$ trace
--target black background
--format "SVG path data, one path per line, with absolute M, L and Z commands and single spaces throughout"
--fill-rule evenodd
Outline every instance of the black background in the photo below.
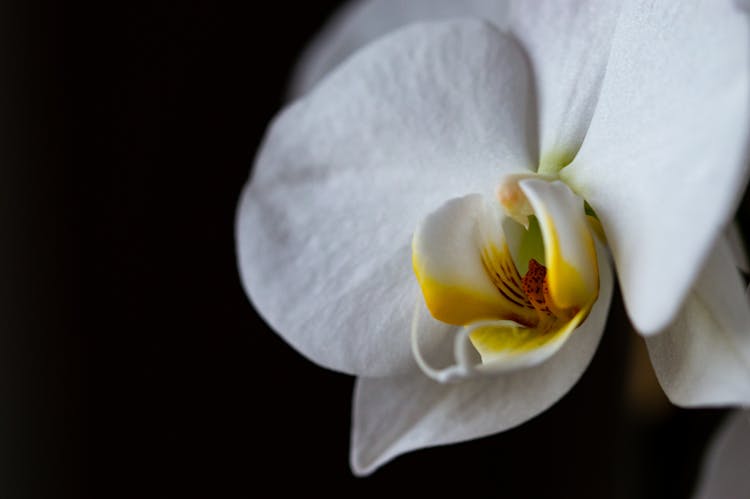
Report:
M 254 497 L 267 488 L 277 494 L 299 490 L 309 495 L 339 490 L 356 496 L 390 494 L 407 488 L 432 494 L 453 489 L 486 497 L 686 497 L 694 479 L 701 451 L 723 412 L 673 410 L 656 420 L 643 420 L 627 405 L 623 395 L 630 342 L 627 320 L 617 296 L 604 339 L 589 369 L 572 391 L 550 410 L 517 429 L 477 441 L 413 453 L 393 461 L 368 479 L 354 479 L 347 468 L 352 378 L 320 369 L 296 354 L 260 320 L 242 292 L 235 267 L 233 224 L 236 202 L 267 123 L 282 105 L 286 82 L 295 57 L 339 1 L 279 3 L 160 2 L 144 4 L 7 6 L 3 67 L 3 122 L 2 221 L 7 233 L 3 323 L 4 344 L 3 409 L 3 497 Z

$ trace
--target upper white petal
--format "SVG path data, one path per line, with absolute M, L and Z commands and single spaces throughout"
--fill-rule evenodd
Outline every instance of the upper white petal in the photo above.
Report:
M 750 303 L 745 295 L 745 287 L 734 263 L 729 245 L 723 239 L 713 251 L 675 322 L 660 334 L 645 338 L 657 377 L 665 392 L 673 403 L 684 407 L 750 404 Z
M 529 2 L 522 0 L 511 2 L 507 26 L 518 37 L 530 56 L 534 73 L 538 99 L 540 160 L 544 169 L 548 162 L 553 168 L 572 159 L 583 141 L 598 99 L 610 52 L 610 47 L 618 20 L 621 2 L 617 0 L 575 1 L 565 2 L 550 0 Z
M 468 440 L 506 430 L 526 421 L 550 407 L 574 385 L 590 362 L 600 338 L 605 324 L 613 287 L 611 268 L 606 258 L 600 258 L 601 294 L 589 316 L 557 353 L 541 365 L 519 371 L 451 384 L 440 384 L 419 373 L 383 379 L 359 378 L 355 390 L 352 430 L 351 467 L 356 475 L 367 475 L 396 456 L 416 449 Z M 435 321 L 435 336 L 450 338 L 451 326 Z
M 300 59 L 295 69 L 290 87 L 291 97 L 298 97 L 308 92 L 328 73 L 358 50 L 380 37 L 414 22 L 445 20 L 458 17 L 473 17 L 488 20 L 498 27 L 503 27 L 507 18 L 508 5 L 506 1 L 488 0 L 354 0 L 346 3 L 331 19 L 311 43 Z
M 251 179 L 243 193 L 238 210 L 236 231 L 238 258 L 243 285 L 263 317 L 297 349 L 316 362 L 333 369 L 370 376 L 388 375 L 413 365 L 409 344 L 409 324 L 418 289 L 411 266 L 410 244 L 412 232 L 422 218 L 450 198 L 473 192 L 490 192 L 502 174 L 526 170 L 534 165 L 527 130 L 533 128 L 529 72 L 525 56 L 514 40 L 487 24 L 469 20 L 410 27 L 372 44 L 335 71 L 312 92 L 279 115 L 265 138 Z
M 562 2 L 555 0 L 424 0 L 365 0 L 350 3 L 336 15 L 314 42 L 302 58 L 293 78 L 292 94 L 298 96 L 303 94 L 333 68 L 367 43 L 395 29 L 417 21 L 465 17 L 485 19 L 501 29 L 510 31 L 520 40 L 529 55 L 534 74 L 540 120 L 539 127 L 539 151 L 542 161 L 557 162 L 572 157 L 582 142 L 596 103 L 607 62 L 610 44 L 616 24 L 621 2 L 613 0 Z
M 678 2 L 642 0 L 625 4 L 612 47 L 609 65 L 597 107 L 583 145 L 573 164 L 560 173 L 593 206 L 601 221 L 611 247 L 629 315 L 640 332 L 650 334 L 661 330 L 672 320 L 717 237 L 732 215 L 747 181 L 747 169 L 750 43 L 747 18 L 732 1 L 696 0 Z

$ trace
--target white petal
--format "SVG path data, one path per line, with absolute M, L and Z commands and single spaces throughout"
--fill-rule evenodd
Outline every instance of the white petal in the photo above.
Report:
M 396 456 L 416 449 L 468 440 L 507 430 L 524 422 L 547 409 L 573 386 L 590 362 L 600 338 L 605 323 L 612 291 L 612 276 L 608 261 L 600 258 L 601 290 L 600 296 L 589 317 L 557 354 L 539 366 L 515 372 L 451 384 L 438 384 L 420 373 L 385 379 L 359 378 L 355 390 L 352 431 L 351 466 L 356 475 L 367 475 Z M 442 325 L 445 334 L 450 326 Z
M 665 392 L 673 403 L 684 407 L 745 404 L 750 406 L 750 304 L 745 295 L 745 289 L 726 242 L 721 241 L 711 255 L 674 324 L 659 334 L 645 339 L 657 377 Z
M 594 208 L 607 234 L 629 314 L 638 330 L 647 335 L 663 329 L 676 314 L 713 243 L 733 213 L 747 181 L 748 93 L 748 66 L 750 59 L 747 17 L 730 1 L 642 1 L 626 3 L 620 18 L 601 95 L 585 141 L 573 164 L 560 173 Z
M 529 107 L 530 77 L 524 55 L 514 41 L 483 22 L 463 21 L 412 27 L 385 38 L 363 50 L 323 81 L 316 90 L 280 114 L 268 133 L 239 206 L 236 230 L 238 258 L 243 285 L 260 313 L 293 346 L 314 361 L 332 369 L 369 376 L 388 375 L 413 364 L 409 344 L 410 320 L 418 290 L 411 266 L 410 237 L 420 220 L 448 199 L 472 192 L 490 192 L 503 173 L 526 170 L 533 164 L 526 139 L 533 115 Z
M 481 18 L 515 34 L 521 41 L 529 55 L 534 71 L 539 102 L 541 160 L 554 166 L 569 161 L 582 142 L 595 105 L 606 66 L 610 44 L 618 16 L 619 1 L 578 2 L 507 0 L 368 0 L 352 3 L 338 13 L 306 52 L 296 71 L 292 86 L 292 95 L 303 95 L 323 76 L 358 49 L 380 36 L 402 26 L 418 21 L 465 17 Z
M 734 411 L 722 425 L 709 448 L 694 499 L 718 499 L 747 498 L 750 494 L 750 411 Z
M 539 2 L 520 1 L 512 2 L 507 26 L 517 35 L 525 49 L 529 52 L 537 86 L 540 142 L 540 169 L 555 171 L 572 160 L 584 138 L 594 111 L 607 65 L 611 43 L 618 19 L 621 2 L 612 0 L 584 2 L 577 1 L 563 2 L 555 0 Z
M 467 0 L 463 1 L 449 0 L 359 0 L 346 3 L 342 9 L 336 13 L 304 53 L 295 69 L 290 88 L 291 96 L 297 97 L 305 94 L 328 73 L 362 47 L 382 36 L 414 22 L 444 20 L 459 17 L 474 17 L 494 21 L 495 26 L 502 27 L 502 21 L 507 18 L 507 2 L 487 0 Z

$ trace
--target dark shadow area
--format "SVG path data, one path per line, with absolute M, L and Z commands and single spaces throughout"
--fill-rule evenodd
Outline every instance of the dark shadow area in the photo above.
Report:
M 85 413 L 82 386 L 82 336 L 81 332 L 82 290 L 78 277 L 83 263 L 78 252 L 78 213 L 81 206 L 74 193 L 76 179 L 65 163 L 72 137 L 64 121 L 66 102 L 63 83 L 66 52 L 61 35 L 64 13 L 58 6 L 37 2 L 14 2 L 0 5 L 0 180 L 0 224 L 2 228 L 0 300 L 0 497 L 80 497 L 84 466 L 82 429 Z

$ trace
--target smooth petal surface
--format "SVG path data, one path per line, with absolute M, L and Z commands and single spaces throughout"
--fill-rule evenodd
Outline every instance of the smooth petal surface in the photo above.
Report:
M 374 40 L 406 25 L 417 22 L 446 20 L 459 17 L 471 17 L 488 20 L 499 27 L 503 27 L 503 20 L 507 18 L 507 2 L 492 0 L 469 0 L 465 1 L 447 0 L 355 0 L 347 3 L 334 15 L 305 51 L 295 69 L 290 87 L 290 95 L 296 98 L 308 92 L 326 75 L 355 52 Z
M 535 85 L 538 96 L 540 149 L 539 158 L 543 167 L 558 168 L 572 159 L 582 141 L 594 110 L 608 59 L 610 44 L 618 17 L 620 2 L 614 1 L 578 2 L 506 0 L 366 0 L 351 3 L 336 16 L 311 46 L 300 62 L 292 86 L 292 95 L 299 96 L 306 92 L 329 71 L 361 47 L 392 30 L 416 21 L 466 17 L 485 19 L 501 29 L 510 31 L 520 40 L 530 57 L 535 77 Z
M 305 98 L 296 102 L 276 119 L 266 137 L 251 180 L 243 192 L 238 211 L 236 231 L 239 266 L 243 285 L 262 316 L 294 347 L 315 362 L 332 369 L 368 376 L 392 375 L 413 365 L 408 334 L 418 288 L 411 266 L 410 244 L 412 232 L 423 217 L 451 198 L 491 190 L 504 173 L 526 171 L 534 165 L 527 130 L 533 127 L 529 71 L 524 54 L 515 41 L 485 23 L 468 21 L 410 27 L 372 44 L 333 73 Z
M 606 258 L 600 258 L 601 291 L 600 296 L 587 320 L 570 338 L 560 351 L 544 363 L 529 369 L 450 384 L 439 384 L 420 373 L 384 379 L 358 378 L 355 390 L 352 427 L 351 466 L 356 475 L 367 475 L 396 456 L 416 449 L 474 439 L 509 429 L 526 421 L 545 410 L 559 399 L 574 385 L 590 362 L 600 338 L 606 319 L 612 292 L 612 273 Z M 447 338 L 449 344 L 453 329 L 448 325 L 434 320 L 434 336 Z
M 540 171 L 556 171 L 572 160 L 584 139 L 596 105 L 609 58 L 611 44 L 618 20 L 621 2 L 614 0 L 584 2 L 578 1 L 562 2 L 555 0 L 536 2 L 520 1 L 512 2 L 507 23 L 509 28 L 521 41 L 531 58 L 537 87 L 539 121 Z
M 693 499 L 740 499 L 750 496 L 750 430 L 750 410 L 733 412 L 722 425 L 708 450 L 704 463 L 700 481 Z
M 596 210 L 612 250 L 627 309 L 637 329 L 645 335 L 661 331 L 673 319 L 717 237 L 733 213 L 747 182 L 748 92 L 748 66 L 750 59 L 747 16 L 731 1 L 640 1 L 626 2 L 620 17 L 600 98 L 583 146 L 573 163 L 560 173 Z
M 695 284 L 674 324 L 658 335 L 646 338 L 647 347 L 658 379 L 669 399 L 674 403 L 683 407 L 729 405 L 750 405 L 750 307 L 741 278 L 734 264 L 728 244 L 722 240 L 714 250 Z

